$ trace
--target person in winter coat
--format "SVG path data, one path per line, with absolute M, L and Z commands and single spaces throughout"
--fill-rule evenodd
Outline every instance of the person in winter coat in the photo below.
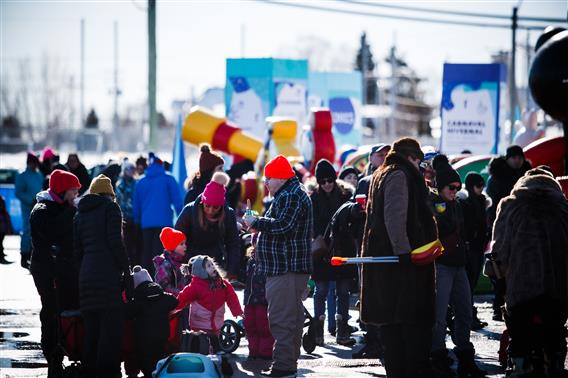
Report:
M 41 331 L 41 344 L 43 353 L 48 363 L 48 378 L 59 377 L 62 373 L 62 366 L 63 354 L 57 346 L 57 319 L 59 311 L 77 309 L 79 304 L 78 295 L 77 270 L 73 261 L 73 221 L 76 211 L 74 203 L 81 185 L 77 177 L 69 172 L 58 170 L 54 170 L 51 175 L 49 181 L 49 190 L 37 194 L 37 201 L 30 214 L 30 225 L 32 248 L 30 270 L 41 301 L 42 307 L 40 311 Z
M 485 185 L 485 181 L 481 175 L 475 172 L 470 172 L 466 175 L 465 184 L 467 195 L 466 199 L 459 199 L 464 218 L 464 237 L 466 252 L 466 271 L 471 290 L 472 304 L 472 330 L 480 330 L 488 324 L 481 321 L 477 315 L 477 309 L 473 304 L 473 293 L 480 276 L 485 258 L 484 254 L 489 237 L 487 221 L 487 209 L 489 201 L 482 192 Z
M 499 205 L 493 231 L 492 252 L 506 281 L 505 303 L 506 307 L 505 320 L 510 339 L 508 350 L 510 364 L 509 368 L 511 375 L 520 376 L 561 377 L 566 375 L 564 368 L 567 348 L 564 328 L 568 315 L 568 202 L 564 196 L 558 182 L 547 174 L 524 176 L 516 183 L 510 195 L 504 198 Z
M 401 262 L 393 264 L 363 264 L 360 309 L 362 322 L 378 326 L 384 350 L 384 358 L 387 375 L 395 377 L 424 377 L 430 374 L 429 359 L 435 310 L 435 268 L 433 262 L 422 265 L 412 264 L 410 254 L 412 250 L 437 239 L 436 223 L 428 204 L 428 190 L 418 167 L 423 157 L 419 143 L 411 138 L 402 138 L 395 142 L 380 169 L 373 174 L 367 204 L 367 215 L 362 244 L 361 256 L 398 256 Z
M 335 282 L 335 289 L 337 301 L 337 312 L 335 316 L 338 328 L 336 335 L 337 343 L 341 345 L 353 345 L 356 341 L 351 338 L 347 323 L 349 306 L 349 287 L 354 275 L 336 276 L 336 273 L 342 273 L 330 267 L 330 256 L 320 256 L 315 258 L 312 278 L 315 282 L 314 301 L 314 316 L 316 345 L 323 345 L 323 331 L 325 316 L 325 305 L 331 280 Z M 338 183 L 335 169 L 329 161 L 322 159 L 316 165 L 315 173 L 318 184 L 311 196 L 314 221 L 314 237 L 320 236 L 324 237 L 332 217 L 340 206 L 352 197 L 352 193 Z
M 79 196 L 83 195 L 90 185 L 91 179 L 90 175 L 86 168 L 79 159 L 78 155 L 75 153 L 70 153 L 68 157 L 67 161 L 65 165 L 69 171 L 77 176 L 81 184 L 81 188 L 79 191 Z
M 169 334 L 169 313 L 177 306 L 178 302 L 175 296 L 165 292 L 158 284 L 153 282 L 147 270 L 138 265 L 133 267 L 132 272 L 134 291 L 134 296 L 133 301 L 128 304 L 130 316 L 134 318 L 134 341 L 136 357 L 139 362 L 139 365 L 145 377 L 152 377 L 152 373 L 156 367 L 157 362 L 161 359 L 166 357 L 165 347 Z
M 453 376 L 450 366 L 446 347 L 447 309 L 450 304 L 455 314 L 454 327 L 454 341 L 456 345 L 454 352 L 458 359 L 458 376 L 479 377 L 485 376 L 485 372 L 477 368 L 474 361 L 475 350 L 470 340 L 470 335 L 472 320 L 472 309 L 471 290 L 465 267 L 466 263 L 466 255 L 465 242 L 463 237 L 464 229 L 463 215 L 460 203 L 456 199 L 456 194 L 461 188 L 461 180 L 459 175 L 451 166 L 445 155 L 437 155 L 433 162 L 433 167 L 436 172 L 436 178 L 437 192 L 431 191 L 430 199 L 437 222 L 439 238 L 444 248 L 444 254 L 436 260 L 436 319 L 434 324 L 431 356 L 434 373 L 439 377 Z
M 510 145 L 506 151 L 506 155 L 492 159 L 489 164 L 489 170 L 490 176 L 487 183 L 486 192 L 492 201 L 492 205 L 488 210 L 488 224 L 491 229 L 495 220 L 497 207 L 501 199 L 509 195 L 518 179 L 523 176 L 525 172 L 532 168 L 530 163 L 525 160 L 523 149 L 519 146 L 515 145 Z M 502 307 L 504 303 L 505 283 L 504 279 L 497 279 L 495 278 L 491 280 L 494 287 L 493 313 L 493 320 L 503 321 L 502 311 Z
M 246 276 L 246 286 L 244 292 L 244 325 L 248 341 L 249 355 L 249 359 L 259 358 L 260 359 L 271 360 L 274 339 L 270 331 L 268 319 L 266 293 L 265 286 L 266 280 L 266 276 L 258 273 L 256 269 L 256 262 L 254 254 L 254 247 L 252 246 L 246 251 L 249 258 L 247 265 Z
M 161 243 L 159 237 L 161 231 L 163 227 L 171 227 L 173 220 L 173 210 L 175 210 L 176 214 L 180 214 L 182 207 L 182 202 L 181 195 L 178 184 L 173 176 L 166 172 L 160 160 L 152 154 L 154 157 L 151 161 L 144 177 L 139 180 L 135 187 L 133 207 L 133 214 L 134 222 L 141 228 L 143 241 L 143 248 L 140 265 L 149 271 L 152 276 L 154 273 L 154 267 L 152 261 L 158 251 L 161 250 Z
M 164 291 L 177 296 L 189 282 L 189 278 L 182 271 L 182 267 L 188 260 L 186 253 L 186 237 L 184 233 L 169 227 L 162 228 L 160 236 L 164 249 L 161 255 L 154 257 L 153 261 L 155 268 L 155 282 L 161 286 Z
M 123 218 L 123 237 L 125 245 L 131 264 L 139 264 L 143 246 L 140 240 L 140 230 L 134 221 L 133 210 L 134 191 L 136 184 L 136 180 L 134 176 L 136 172 L 135 165 L 126 159 L 122 164 L 122 171 L 116 186 L 116 200 L 121 210 Z
M 214 336 L 218 336 L 221 327 L 224 321 L 225 303 L 228 306 L 233 316 L 243 316 L 243 311 L 241 307 L 237 296 L 231 284 L 223 278 L 216 264 L 210 257 L 203 255 L 197 255 L 190 259 L 192 278 L 191 282 L 180 292 L 177 298 L 179 303 L 176 309 L 182 309 L 188 306 L 190 307 L 189 321 L 189 328 L 194 331 L 202 331 Z M 218 340 L 213 342 L 214 352 L 218 352 Z
M 222 157 L 217 153 L 211 150 L 210 144 L 200 144 L 199 171 L 195 173 L 191 181 L 190 186 L 184 198 L 184 206 L 196 200 L 199 195 L 204 191 L 206 186 L 210 181 L 214 173 L 223 171 L 224 161 Z
M 222 267 L 228 271 L 228 279 L 232 279 L 237 277 L 242 256 L 238 234 L 236 217 L 234 210 L 226 205 L 225 195 L 226 191 L 225 186 L 229 183 L 229 178 L 224 172 L 216 172 L 211 181 L 207 185 L 203 193 L 198 196 L 195 201 L 185 206 L 177 220 L 174 228 L 184 233 L 187 239 L 188 256 L 192 257 L 201 254 L 205 254 L 216 260 Z
M 6 208 L 6 202 L 3 196 L 0 195 L 0 264 L 11 264 L 12 262 L 6 260 L 6 256 L 4 252 L 3 242 L 6 235 L 12 234 L 13 230 L 10 216 Z
M 299 357 L 304 323 L 304 312 L 302 302 L 309 276 L 312 271 L 311 244 L 313 228 L 313 214 L 311 201 L 295 174 L 288 160 L 283 155 L 278 155 L 267 163 L 264 168 L 265 182 L 273 200 L 267 212 L 261 218 L 247 212 L 243 218 L 248 227 L 259 232 L 256 254 L 258 272 L 267 276 L 266 281 L 266 295 L 270 328 L 275 341 L 273 352 L 273 363 L 269 370 L 261 372 L 261 376 L 276 377 L 295 377 L 297 373 L 297 361 Z
M 21 265 L 24 268 L 29 269 L 29 261 L 31 254 L 31 248 L 30 219 L 30 214 L 35 202 L 36 196 L 42 189 L 44 178 L 42 174 L 39 170 L 40 162 L 36 155 L 28 152 L 26 162 L 26 170 L 16 176 L 15 187 L 15 196 L 20 200 L 22 220 L 22 231 L 20 243 Z
M 83 364 L 86 377 L 113 377 L 120 373 L 120 351 L 123 329 L 123 309 L 124 305 L 122 297 L 123 285 L 128 299 L 132 297 L 132 278 L 130 274 L 128 259 L 121 236 L 122 220 L 120 209 L 114 200 L 115 194 L 110 179 L 102 174 L 93 179 L 88 193 L 80 201 L 74 223 L 75 244 L 74 245 L 75 255 L 80 267 L 79 280 L 80 308 L 83 319 L 85 333 L 83 355 Z

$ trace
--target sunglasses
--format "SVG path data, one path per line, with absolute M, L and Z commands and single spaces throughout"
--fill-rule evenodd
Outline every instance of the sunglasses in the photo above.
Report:
M 461 189 L 461 186 L 448 185 L 448 189 L 451 191 L 457 191 Z
M 320 182 L 320 184 L 324 185 L 325 184 L 330 184 L 335 182 L 335 179 L 329 178 L 325 178 L 327 179 L 322 179 Z

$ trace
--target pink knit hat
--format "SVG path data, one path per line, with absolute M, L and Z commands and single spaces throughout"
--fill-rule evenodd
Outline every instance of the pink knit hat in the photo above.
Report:
M 227 185 L 230 179 L 228 175 L 222 172 L 216 172 L 213 176 L 211 181 L 207 185 L 202 195 L 202 202 L 207 205 L 212 206 L 223 206 L 225 203 L 225 196 L 226 192 L 225 185 Z

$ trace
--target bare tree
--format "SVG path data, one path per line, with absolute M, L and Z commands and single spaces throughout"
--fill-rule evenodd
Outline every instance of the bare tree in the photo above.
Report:
M 346 45 L 334 46 L 327 40 L 315 35 L 300 36 L 293 45 L 283 45 L 278 51 L 277 56 L 284 58 L 303 59 L 309 60 L 310 70 L 317 71 L 344 71 L 352 69 L 351 55 L 353 56 L 355 49 Z

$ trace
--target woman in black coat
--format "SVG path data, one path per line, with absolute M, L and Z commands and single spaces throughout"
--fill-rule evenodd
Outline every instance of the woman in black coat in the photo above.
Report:
M 226 191 L 225 186 L 229 181 L 229 176 L 222 172 L 216 172 L 211 181 L 206 187 L 203 193 L 198 196 L 194 201 L 184 207 L 175 224 L 175 229 L 183 232 L 187 239 L 187 257 L 190 258 L 197 255 L 203 254 L 215 259 L 218 264 L 228 271 L 227 279 L 232 279 L 237 277 L 239 271 L 242 254 L 235 213 L 233 209 L 227 206 L 225 200 Z
M 314 270 L 311 278 L 315 281 L 314 308 L 316 328 L 316 345 L 323 345 L 323 323 L 325 319 L 325 304 L 331 281 L 335 281 L 336 285 L 337 311 L 335 315 L 337 329 L 336 338 L 339 345 L 354 345 L 354 340 L 350 338 L 350 334 L 347 322 L 349 305 L 349 288 L 351 280 L 355 276 L 355 272 L 337 271 L 331 267 L 328 256 L 323 259 L 314 260 Z M 318 184 L 311 196 L 314 219 L 314 237 L 324 236 L 334 214 L 340 206 L 351 198 L 352 193 L 338 184 L 336 171 L 329 161 L 322 159 L 317 163 L 315 172 Z
M 41 344 L 43 353 L 48 363 L 48 377 L 59 377 L 62 373 L 62 366 L 63 354 L 57 346 L 57 319 L 58 313 L 64 310 L 78 309 L 78 302 L 77 271 L 73 261 L 73 218 L 76 212 L 74 201 L 81 185 L 77 177 L 71 173 L 60 170 L 54 170 L 51 174 L 49 181 L 49 189 L 38 193 L 36 197 L 37 201 L 30 214 L 30 225 L 32 248 L 30 271 L 41 300 L 42 307 L 40 312 L 41 330 Z
M 87 195 L 79 202 L 78 213 L 75 218 L 74 230 L 75 234 L 75 253 L 80 264 L 79 283 L 80 307 L 85 327 L 85 343 L 83 353 L 83 361 L 86 377 L 112 377 L 120 375 L 120 351 L 123 329 L 123 306 L 122 294 L 123 280 L 127 290 L 127 298 L 132 296 L 132 279 L 130 275 L 128 259 L 124 246 L 121 233 L 122 219 L 120 209 L 114 200 L 114 193 L 110 179 L 102 174 L 93 180 Z

